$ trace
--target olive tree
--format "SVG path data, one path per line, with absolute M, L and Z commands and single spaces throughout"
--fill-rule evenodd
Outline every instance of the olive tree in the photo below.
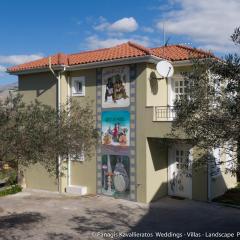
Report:
M 240 90 L 240 57 L 239 52 L 237 53 L 228 55 L 223 59 L 214 58 L 202 60 L 193 59 L 192 71 L 187 73 L 183 74 L 188 84 L 186 94 L 175 101 L 176 118 L 173 124 L 173 135 L 181 128 L 191 140 L 195 144 L 205 150 L 209 151 L 220 146 L 229 157 L 228 170 L 240 177 Z M 236 28 L 231 38 L 236 45 L 240 48 L 240 28 Z M 207 163 L 210 158 L 207 158 L 202 161 Z
M 39 163 L 45 167 L 49 173 L 56 175 L 58 169 L 57 158 L 66 159 L 70 156 L 75 160 L 84 154 L 86 160 L 90 159 L 95 148 L 98 135 L 95 126 L 95 119 L 90 100 L 86 105 L 81 105 L 76 101 L 70 100 L 58 110 L 54 108 L 36 101 L 26 104 L 22 101 L 22 96 L 9 94 L 11 95 L 5 100 L 0 102 L 0 162 L 15 166 L 20 166 L 27 167 L 33 164 Z

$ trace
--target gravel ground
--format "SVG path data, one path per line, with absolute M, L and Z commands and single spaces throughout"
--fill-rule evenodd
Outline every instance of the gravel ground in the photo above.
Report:
M 171 234 L 175 233 L 178 238 L 186 239 L 188 232 L 201 233 L 202 239 L 206 233 L 217 232 L 223 232 L 234 233 L 235 238 L 238 230 L 240 233 L 240 210 L 219 205 L 187 200 L 180 200 L 167 197 L 151 204 L 143 204 L 101 196 L 87 196 L 83 197 L 66 195 L 41 191 L 26 190 L 26 191 L 13 195 L 0 198 L 0 239 L 6 240 L 27 239 L 49 239 L 53 240 L 82 239 L 123 239 L 125 234 L 129 234 L 137 239 L 156 239 L 156 233 L 158 232 Z M 163 235 L 162 239 L 166 239 L 166 235 Z M 125 236 L 126 240 L 131 238 Z M 193 236 L 188 239 L 194 239 Z

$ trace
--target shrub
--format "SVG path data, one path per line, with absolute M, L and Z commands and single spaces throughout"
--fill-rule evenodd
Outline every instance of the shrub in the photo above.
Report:
M 12 186 L 5 188 L 1 191 L 0 192 L 0 197 L 3 196 L 4 196 L 17 193 L 22 191 L 22 187 L 18 185 L 12 185 Z

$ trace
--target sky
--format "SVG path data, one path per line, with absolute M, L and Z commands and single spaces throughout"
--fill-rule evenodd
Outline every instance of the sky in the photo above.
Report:
M 148 47 L 154 47 L 163 45 L 164 40 L 163 33 L 163 25 L 165 32 L 165 41 L 168 40 L 168 44 L 185 44 L 192 47 L 196 47 L 212 51 L 219 56 L 223 56 L 230 52 L 235 52 L 240 50 L 230 41 L 230 36 L 235 28 L 240 25 L 240 0 L 205 0 L 198 1 L 190 0 L 81 0 L 43 0 L 39 1 L 27 0 L 1 0 L 0 11 L 0 85 L 16 82 L 18 77 L 10 75 L 5 72 L 6 67 L 38 59 L 39 58 L 60 52 L 67 53 L 75 53 L 85 50 L 109 47 L 128 41 L 133 41 Z

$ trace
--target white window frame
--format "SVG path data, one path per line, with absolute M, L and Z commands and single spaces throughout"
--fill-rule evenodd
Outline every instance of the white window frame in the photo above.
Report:
M 85 96 L 85 76 L 81 76 L 79 77 L 72 77 L 71 86 L 71 90 L 72 96 Z M 82 91 L 77 91 L 76 89 L 76 85 L 77 83 L 81 83 L 82 85 Z
M 180 97 L 186 95 L 186 91 L 187 85 L 188 84 L 186 79 L 183 78 L 185 77 L 178 77 L 174 79 L 174 84 L 173 88 L 175 99 L 180 99 Z

